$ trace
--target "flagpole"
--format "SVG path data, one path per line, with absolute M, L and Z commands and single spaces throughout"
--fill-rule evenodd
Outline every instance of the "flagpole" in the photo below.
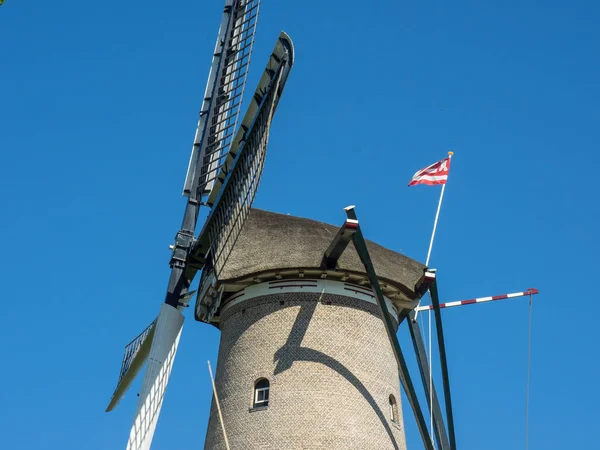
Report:
M 432 233 L 429 246 L 425 265 L 429 266 L 430 259 L 438 222 L 444 195 L 445 191 L 446 184 L 443 183 L 438 204 Z M 416 320 L 418 315 L 419 310 L 416 310 L 414 319 Z M 448 154 L 450 160 L 454 153 L 450 151 Z M 421 302 L 419 301 L 419 307 Z

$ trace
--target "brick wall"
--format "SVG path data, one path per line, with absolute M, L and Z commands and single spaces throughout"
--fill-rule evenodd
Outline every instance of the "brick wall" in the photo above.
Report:
M 246 301 L 227 310 L 221 318 L 221 337 L 216 382 L 231 450 L 277 449 L 354 449 L 369 450 L 406 449 L 396 362 L 376 305 L 357 299 L 332 294 L 284 293 L 259 297 Z M 213 400 L 207 434 L 205 449 L 225 449 L 216 407 Z M 270 400 L 267 409 L 252 410 L 253 384 L 259 377 L 270 380 Z M 389 395 L 393 394 L 399 404 L 399 419 L 396 424 L 390 420 Z

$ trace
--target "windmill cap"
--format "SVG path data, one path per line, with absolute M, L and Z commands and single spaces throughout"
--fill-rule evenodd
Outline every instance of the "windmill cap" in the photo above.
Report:
M 320 271 L 324 253 L 339 229 L 339 225 L 331 225 L 314 220 L 270 212 L 258 209 L 252 209 L 228 260 L 219 277 L 219 282 L 234 282 L 253 277 L 260 277 L 262 273 L 295 270 L 309 270 Z M 377 275 L 381 282 L 394 287 L 404 293 L 407 300 L 418 298 L 426 267 L 423 264 L 397 252 L 388 249 L 371 241 L 366 241 Z M 350 244 L 339 259 L 335 272 L 341 272 L 365 275 L 366 271 L 354 247 Z

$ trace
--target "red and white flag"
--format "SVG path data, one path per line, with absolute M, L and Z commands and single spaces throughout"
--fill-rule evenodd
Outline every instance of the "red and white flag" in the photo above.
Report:
M 451 157 L 439 161 L 427 167 L 416 172 L 412 179 L 408 185 L 409 187 L 420 184 L 431 185 L 446 184 L 448 177 Z

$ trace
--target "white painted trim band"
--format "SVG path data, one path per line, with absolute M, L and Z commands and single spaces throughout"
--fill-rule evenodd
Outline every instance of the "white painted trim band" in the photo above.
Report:
M 257 297 L 269 295 L 273 295 L 285 293 L 323 293 L 337 295 L 365 301 L 372 304 L 377 304 L 375 297 L 370 288 L 360 286 L 335 280 L 315 279 L 309 279 L 304 278 L 296 280 L 277 280 L 249 286 L 232 297 L 223 307 L 221 313 L 222 314 L 231 308 L 239 304 Z M 390 298 L 384 297 L 388 308 L 394 318 L 398 321 L 398 314 L 396 308 Z

